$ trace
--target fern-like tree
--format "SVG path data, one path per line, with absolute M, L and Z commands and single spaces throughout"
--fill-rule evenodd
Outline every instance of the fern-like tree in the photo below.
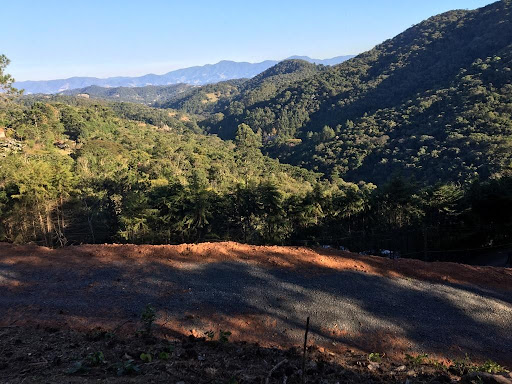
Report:
M 2 54 L 0 57 L 0 101 L 4 102 L 14 95 L 18 95 L 22 92 L 12 86 L 15 80 L 10 74 L 5 73 L 6 67 L 10 64 L 10 60 L 6 56 Z
M 0 127 L 6 124 L 7 106 L 11 104 L 10 100 L 14 97 L 21 94 L 22 92 L 13 87 L 14 79 L 10 74 L 5 73 L 6 68 L 10 64 L 10 60 L 6 56 L 2 54 L 0 57 Z

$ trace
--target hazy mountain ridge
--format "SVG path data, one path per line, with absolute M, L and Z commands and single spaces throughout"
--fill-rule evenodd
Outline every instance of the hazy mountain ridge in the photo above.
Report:
M 326 69 L 326 67 L 298 59 L 286 59 L 250 79 L 236 79 L 202 86 L 189 89 L 172 97 L 168 101 L 154 105 L 164 108 L 180 109 L 188 113 L 203 115 L 218 112 L 229 106 L 233 109 L 238 109 L 242 106 L 248 106 L 260 102 L 265 102 L 268 97 L 288 87 L 294 83 L 308 78 Z M 218 119 L 215 115 L 212 119 Z
M 250 79 L 244 78 L 230 80 L 198 86 L 187 84 L 181 84 L 161 86 L 127 87 L 108 87 L 92 86 L 65 91 L 59 94 L 72 96 L 85 95 L 94 99 L 102 99 L 123 102 L 130 102 L 149 105 L 162 108 L 180 109 L 189 113 L 199 114 L 203 115 L 215 111 L 231 102 L 236 101 L 249 104 L 265 100 L 268 95 L 274 93 L 279 89 L 283 89 L 294 82 L 308 78 L 328 67 L 300 59 L 287 59 L 273 66 Z
M 201 85 L 233 79 L 244 78 L 251 78 L 280 62 L 273 60 L 267 60 L 259 63 L 239 62 L 224 60 L 214 64 L 209 64 L 202 66 L 196 66 L 175 70 L 162 75 L 150 74 L 138 77 L 111 77 L 107 78 L 85 77 L 74 77 L 66 79 L 35 81 L 24 81 L 16 82 L 15 86 L 20 89 L 25 89 L 26 94 L 41 93 L 57 93 L 73 89 L 82 88 L 94 85 L 104 87 L 141 87 L 149 85 L 168 85 L 184 83 L 186 84 Z M 294 57 L 313 63 L 327 65 L 336 65 L 355 56 L 350 55 L 346 55 L 323 60 L 319 59 L 312 59 L 306 56 Z

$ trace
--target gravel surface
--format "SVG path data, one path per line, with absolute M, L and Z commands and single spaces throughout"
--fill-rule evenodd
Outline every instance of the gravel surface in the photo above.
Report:
M 32 251 L 25 259 L 21 253 L 11 257 L 13 248 L 9 248 L 10 256 L 0 252 L 0 321 L 5 324 L 32 322 L 53 322 L 62 326 L 75 327 L 102 324 L 119 324 L 129 320 L 135 326 L 144 307 L 149 303 L 157 309 L 161 325 L 177 332 L 201 335 L 208 330 L 230 330 L 234 338 L 274 345 L 299 345 L 303 336 L 305 319 L 311 317 L 311 342 L 328 349 L 347 348 L 384 353 L 429 353 L 450 358 L 467 354 L 477 359 L 491 358 L 510 367 L 512 360 L 512 299 L 510 292 L 462 284 L 431 282 L 408 277 L 392 277 L 352 270 L 286 268 L 280 265 L 273 267 L 239 259 L 209 262 L 182 259 L 179 266 L 162 263 L 157 260 L 137 259 L 122 254 L 117 260 L 95 259 L 94 255 L 70 256 L 66 259 L 46 251 L 36 257 Z

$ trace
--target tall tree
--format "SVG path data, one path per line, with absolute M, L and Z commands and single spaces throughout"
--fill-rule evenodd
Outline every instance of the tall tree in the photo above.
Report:
M 249 125 L 242 123 L 238 127 L 235 139 L 236 149 L 236 160 L 243 173 L 246 187 L 248 186 L 249 181 L 252 176 L 256 176 L 259 172 L 259 168 L 261 167 L 263 158 L 260 150 L 262 143 L 261 133 L 255 133 Z
M 0 57 L 0 101 L 4 102 L 14 95 L 23 93 L 12 86 L 15 80 L 10 74 L 5 73 L 6 67 L 10 64 L 10 60 L 6 56 L 2 54 Z

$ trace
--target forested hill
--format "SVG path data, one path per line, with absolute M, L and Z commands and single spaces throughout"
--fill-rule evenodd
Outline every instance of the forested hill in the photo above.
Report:
M 351 181 L 366 180 L 380 183 L 394 175 L 412 177 L 423 182 L 450 181 L 466 181 L 479 175 L 483 178 L 510 170 L 512 158 L 512 25 L 510 0 L 504 0 L 473 11 L 451 11 L 431 18 L 347 62 L 331 67 L 288 85 L 284 88 L 276 87 L 254 103 L 249 99 L 238 99 L 213 111 L 215 118 L 203 122 L 206 129 L 225 138 L 232 138 L 239 123 L 246 122 L 271 142 L 270 153 L 292 163 L 328 173 L 336 173 Z
M 180 110 L 153 108 L 145 105 L 60 95 L 31 96 L 15 99 L 18 93 L 10 87 L 9 76 L 2 73 L 9 60 L 0 54 L 0 87 L 4 92 L 0 108 L 0 241 L 24 243 L 33 242 L 50 246 L 87 242 L 173 243 L 226 239 L 252 243 L 321 244 L 343 245 L 360 251 L 386 249 L 398 250 L 404 255 L 433 259 L 460 260 L 471 255 L 465 250 L 509 245 L 512 225 L 512 174 L 466 184 L 449 182 L 423 186 L 397 178 L 382 186 L 363 182 L 351 183 L 333 175 L 328 179 L 310 170 L 282 163 L 261 154 L 262 142 L 277 143 L 280 138 L 277 132 L 265 135 L 243 123 L 238 126 L 233 142 L 204 134 L 198 123 L 229 118 L 206 110 L 196 115 Z M 267 102 L 260 97 L 267 91 L 298 88 L 308 79 L 325 74 L 328 69 L 298 62 L 289 62 L 264 74 L 249 86 L 247 80 L 227 82 L 199 88 L 198 97 L 218 97 L 204 92 L 206 88 L 224 86 L 234 92 L 221 103 L 244 105 L 261 105 Z M 316 140 L 334 139 L 336 133 L 327 127 Z M 212 110 L 222 104 L 211 100 Z M 425 169 L 425 173 L 435 174 L 436 169 Z M 459 148 L 461 153 L 474 148 Z M 502 159 L 511 154 L 503 152 Z
M 284 60 L 250 79 L 237 79 L 206 85 L 200 87 L 187 84 L 180 84 L 161 86 L 127 87 L 116 87 L 112 88 L 96 86 L 92 86 L 65 91 L 59 95 L 109 100 L 119 102 L 137 103 L 164 108 L 180 109 L 187 113 L 206 114 L 218 110 L 232 102 L 242 99 L 249 99 L 251 104 L 257 101 L 265 101 L 269 95 L 274 94 L 277 90 L 282 89 L 294 82 L 307 78 L 325 68 L 323 65 L 318 65 L 302 59 Z M 29 99 L 35 95 L 28 95 Z
M 63 95 L 82 95 L 82 97 L 105 99 L 124 102 L 138 103 L 150 105 L 168 100 L 194 87 L 187 84 L 174 84 L 176 85 L 158 86 L 151 85 L 143 87 L 116 87 L 110 88 L 93 85 L 88 87 L 75 89 L 62 92 Z
M 240 218 L 227 219 L 224 213 L 232 211 L 234 215 L 242 215 L 238 199 L 244 199 L 245 186 L 263 199 L 250 201 L 259 210 L 261 218 L 273 209 L 283 208 L 265 200 L 272 198 L 280 204 L 282 197 L 310 192 L 321 176 L 309 171 L 284 164 L 263 155 L 259 149 L 257 137 L 248 127 L 241 126 L 239 139 L 232 143 L 194 132 L 197 127 L 191 116 L 131 103 L 109 103 L 66 96 L 57 96 L 49 98 L 31 97 L 23 99 L 21 104 L 0 108 L 0 126 L 4 135 L 0 140 L 0 241 L 26 242 L 37 239 L 47 245 L 64 244 L 68 242 L 102 242 L 123 239 L 132 242 L 148 242 L 190 241 L 225 233 L 220 228 L 227 225 L 234 236 L 233 224 L 239 228 L 243 223 Z M 271 223 L 268 232 L 261 228 L 256 236 L 280 236 Z M 209 233 L 215 227 L 220 230 L 213 234 Z
M 191 89 L 173 97 L 167 102 L 156 104 L 161 107 L 166 108 L 181 109 L 189 113 L 201 114 L 206 116 L 210 113 L 225 111 L 229 116 L 242 112 L 246 106 L 253 105 L 259 102 L 266 102 L 268 98 L 297 82 L 308 78 L 325 69 L 325 66 L 318 66 L 303 60 L 284 60 L 249 80 L 245 79 L 234 80 L 208 85 L 198 88 Z M 214 121 L 220 121 L 224 119 L 224 112 L 219 115 L 213 116 Z M 231 121 L 236 132 L 239 123 Z

